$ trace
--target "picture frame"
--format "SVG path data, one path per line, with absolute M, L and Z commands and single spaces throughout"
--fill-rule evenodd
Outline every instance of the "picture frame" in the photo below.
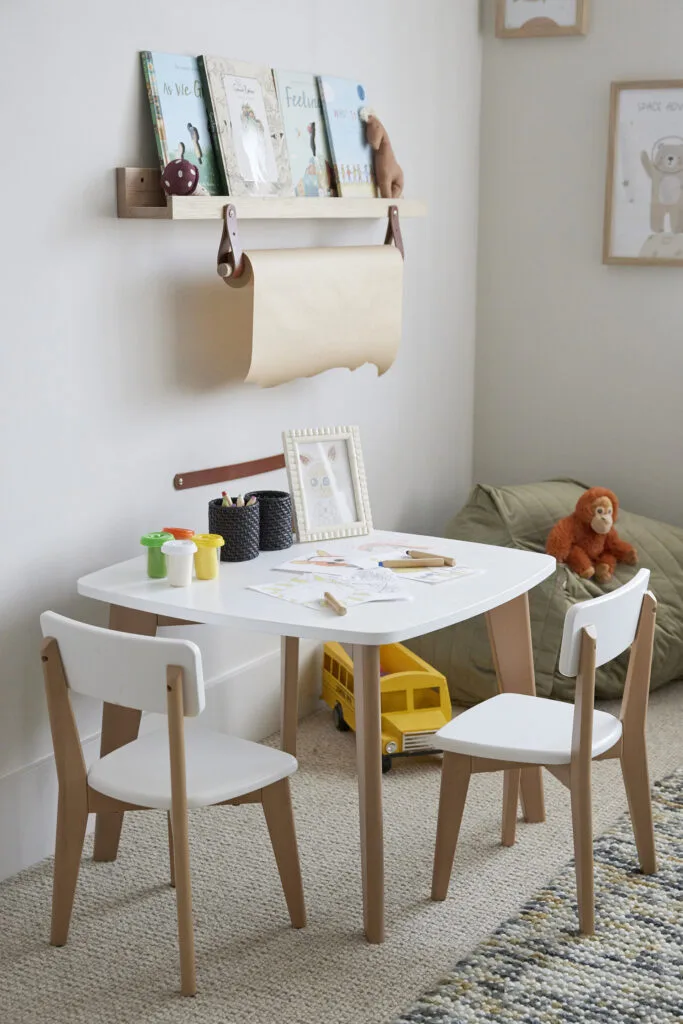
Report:
M 496 0 L 496 35 L 501 38 L 536 38 L 543 37 L 587 35 L 589 20 L 589 0 Z
M 295 514 L 297 538 L 301 542 L 318 541 L 365 535 L 372 531 L 372 519 L 358 426 L 336 426 L 285 431 L 282 435 L 286 465 Z
M 611 89 L 608 151 L 603 238 L 603 263 L 617 265 L 662 266 L 683 266 L 683 80 L 612 82 Z

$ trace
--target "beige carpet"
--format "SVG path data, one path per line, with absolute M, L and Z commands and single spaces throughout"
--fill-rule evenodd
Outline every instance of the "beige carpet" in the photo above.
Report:
M 294 779 L 294 796 L 309 916 L 309 927 L 297 933 L 290 929 L 260 809 L 251 807 L 192 812 L 191 823 L 199 993 L 193 1001 L 177 996 L 178 981 L 174 894 L 167 884 L 165 815 L 151 812 L 128 816 L 119 861 L 111 866 L 84 860 L 68 947 L 53 950 L 47 943 L 51 878 L 50 862 L 45 862 L 0 885 L 0 1021 L 7 1024 L 130 1024 L 202 1022 L 209 1024 L 384 1024 L 407 1008 L 463 955 L 543 885 L 572 855 L 567 793 L 549 776 L 545 785 L 549 820 L 543 825 L 520 825 L 515 849 L 502 849 L 498 842 L 502 777 L 477 776 L 471 787 L 450 897 L 443 905 L 428 901 L 439 777 L 438 761 L 401 763 L 384 779 L 388 939 L 382 947 L 371 947 L 362 939 L 357 809 L 353 733 L 336 733 L 326 710 L 304 721 L 300 731 L 300 770 Z M 683 687 L 677 686 L 652 695 L 649 726 L 652 778 L 667 774 L 683 763 Z M 596 832 L 606 829 L 626 807 L 616 762 L 595 766 Z

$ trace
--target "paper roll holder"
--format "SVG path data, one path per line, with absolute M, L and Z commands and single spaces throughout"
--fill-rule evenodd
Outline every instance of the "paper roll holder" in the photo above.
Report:
M 236 207 L 232 204 L 226 204 L 223 213 L 223 227 L 217 255 L 217 273 L 223 279 L 240 277 L 244 270 L 244 255 L 239 236 Z M 400 223 L 398 206 L 391 204 L 388 208 L 388 222 L 384 245 L 394 244 L 404 259 L 405 255 Z

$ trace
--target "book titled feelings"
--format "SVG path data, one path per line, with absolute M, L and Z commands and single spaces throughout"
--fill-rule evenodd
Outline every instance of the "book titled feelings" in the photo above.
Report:
M 275 78 L 292 173 L 293 194 L 302 197 L 332 196 L 336 194 L 323 112 L 316 77 L 312 74 L 275 70 Z

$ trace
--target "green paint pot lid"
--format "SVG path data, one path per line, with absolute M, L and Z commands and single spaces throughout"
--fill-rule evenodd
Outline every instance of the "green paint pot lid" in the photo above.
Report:
M 160 547 L 168 541 L 175 540 L 172 534 L 164 532 L 152 532 L 143 536 L 140 541 L 141 544 L 146 547 L 156 548 Z

